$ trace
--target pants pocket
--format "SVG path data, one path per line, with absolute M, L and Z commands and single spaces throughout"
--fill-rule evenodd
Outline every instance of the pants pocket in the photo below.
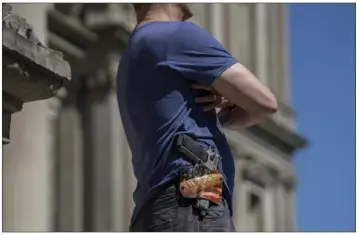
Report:
M 229 209 L 225 199 L 222 199 L 221 203 L 218 205 L 213 205 L 209 208 L 208 213 L 203 219 L 200 223 L 200 231 L 203 232 L 235 232 L 233 221 L 230 215 Z
M 225 204 L 225 200 L 223 200 L 219 203 L 221 204 L 215 204 L 211 203 L 210 207 L 208 208 L 207 212 L 204 216 L 203 219 L 208 220 L 215 220 L 223 218 L 225 214 L 226 210 Z
M 156 231 L 161 232 L 161 231 L 165 232 L 176 231 L 176 225 L 177 225 L 176 221 L 178 209 L 178 204 L 176 196 L 176 190 L 175 186 L 171 186 L 163 191 L 157 196 L 152 200 L 146 208 L 143 214 L 141 219 L 142 225 L 141 231 L 155 232 Z

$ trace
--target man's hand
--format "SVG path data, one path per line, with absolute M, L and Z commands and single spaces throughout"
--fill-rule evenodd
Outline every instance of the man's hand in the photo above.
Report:
M 196 97 L 195 100 L 196 103 L 205 105 L 204 106 L 204 111 L 206 112 L 215 109 L 217 113 L 222 112 L 223 112 L 222 108 L 226 108 L 232 105 L 228 100 L 213 89 L 213 88 L 198 84 L 194 84 L 193 83 L 192 88 L 198 91 L 205 91 L 209 94 L 208 95 Z
M 206 95 L 196 97 L 195 100 L 196 103 L 204 105 L 204 111 L 207 112 L 216 109 L 216 113 L 222 125 L 223 125 L 230 129 L 243 128 L 251 126 L 256 124 L 262 120 L 255 117 L 251 116 L 247 111 L 240 107 L 230 102 L 211 87 L 204 86 L 199 84 L 195 84 L 191 87 L 198 91 L 205 91 Z

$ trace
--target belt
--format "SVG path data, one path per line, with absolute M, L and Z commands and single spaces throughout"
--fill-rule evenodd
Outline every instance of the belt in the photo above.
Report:
M 221 187 L 222 177 L 217 170 L 220 160 L 220 156 L 216 154 L 213 147 L 205 150 L 194 140 L 189 136 L 184 134 L 180 134 L 175 141 L 175 147 L 179 152 L 183 153 L 185 159 L 194 165 L 194 169 L 185 172 L 181 171 L 181 184 L 180 188 L 181 192 L 184 197 L 197 198 L 196 208 L 200 209 L 201 213 L 205 213 L 209 206 L 210 201 L 217 204 L 219 203 L 222 197 L 222 185 Z

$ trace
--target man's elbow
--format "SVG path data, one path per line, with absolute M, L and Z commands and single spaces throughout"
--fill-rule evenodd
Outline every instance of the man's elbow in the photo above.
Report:
M 277 100 L 273 95 L 273 98 L 267 101 L 265 106 L 264 108 L 267 114 L 268 113 L 270 115 L 276 113 L 278 110 L 278 104 Z
M 269 95 L 263 99 L 259 106 L 259 111 L 262 115 L 267 116 L 271 115 L 277 112 L 278 108 L 278 103 L 276 97 L 272 94 Z

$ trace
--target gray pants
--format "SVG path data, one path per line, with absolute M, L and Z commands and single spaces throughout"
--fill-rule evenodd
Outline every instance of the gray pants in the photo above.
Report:
M 234 226 L 226 200 L 223 199 L 219 205 L 211 205 L 206 216 L 201 216 L 196 208 L 193 207 L 196 199 L 186 199 L 181 197 L 175 185 L 172 185 L 161 192 L 150 201 L 141 211 L 134 224 L 131 225 L 130 230 L 132 232 L 235 232 Z

